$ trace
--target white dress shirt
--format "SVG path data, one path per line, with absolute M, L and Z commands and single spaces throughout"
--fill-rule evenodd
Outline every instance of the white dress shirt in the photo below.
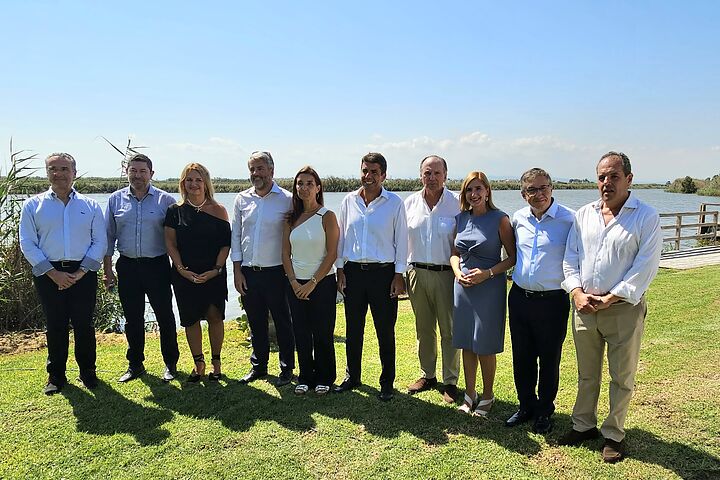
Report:
M 422 190 L 407 197 L 404 202 L 407 216 L 409 263 L 415 262 L 427 264 L 442 265 L 450 265 L 449 260 L 454 239 L 455 221 L 455 216 L 460 213 L 459 196 L 444 187 L 439 200 L 431 211 L 424 197 Z
M 563 265 L 565 279 L 562 286 L 568 292 L 581 286 L 585 293 L 601 295 L 610 293 L 634 305 L 638 304 L 657 272 L 662 248 L 662 239 L 659 216 L 655 209 L 641 201 L 631 194 L 623 206 L 618 216 L 605 225 L 601 209 L 602 201 L 598 200 L 579 209 L 569 235 Z
M 563 260 L 566 248 L 567 238 L 574 221 L 575 211 L 559 204 L 553 199 L 552 203 L 539 221 L 533 213 L 530 206 L 520 209 L 513 215 L 512 224 L 515 231 L 517 257 L 512 279 L 517 285 L 525 290 L 536 291 L 559 290 L 564 279 L 563 266 Z
M 32 267 L 33 276 L 41 276 L 54 268 L 49 262 L 65 260 L 81 262 L 80 266 L 88 270 L 97 271 L 106 252 L 107 240 L 102 210 L 98 203 L 72 189 L 69 196 L 67 205 L 50 189 L 45 192 L 32 197 L 25 201 L 22 208 L 19 232 L 21 250 Z
M 337 268 L 342 268 L 347 261 L 363 263 L 395 263 L 395 273 L 404 273 L 407 268 L 407 221 L 403 202 L 398 195 L 388 191 L 383 187 L 379 196 L 366 206 L 359 190 L 349 193 L 342 201 L 338 218 L 340 233 L 338 245 L 338 258 L 335 264 Z
M 273 182 L 271 189 L 263 198 L 257 194 L 254 187 L 239 193 L 236 197 L 234 204 L 232 225 L 231 258 L 232 262 L 240 262 L 244 266 L 253 266 L 270 267 L 282 264 L 282 237 L 283 227 L 286 217 L 292 206 L 292 194 Z

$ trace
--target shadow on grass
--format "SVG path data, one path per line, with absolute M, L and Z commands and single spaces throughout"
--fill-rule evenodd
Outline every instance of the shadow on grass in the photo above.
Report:
M 96 435 L 114 435 L 120 433 L 132 435 L 140 445 L 157 445 L 162 443 L 170 436 L 170 432 L 160 427 L 173 418 L 174 414 L 170 410 L 145 407 L 129 400 L 104 382 L 100 380 L 96 389 L 89 391 L 68 383 L 61 393 L 71 404 L 77 424 L 77 430 L 83 432 Z

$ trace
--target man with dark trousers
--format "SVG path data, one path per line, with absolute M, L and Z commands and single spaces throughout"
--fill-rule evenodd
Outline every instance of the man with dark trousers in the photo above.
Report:
M 170 266 L 164 239 L 164 229 L 163 224 L 168 207 L 176 203 L 175 198 L 166 192 L 150 185 L 154 174 L 152 162 L 146 155 L 137 154 L 130 158 L 127 167 L 128 186 L 113 193 L 109 198 L 105 214 L 108 247 L 104 260 L 104 284 L 109 289 L 115 287 L 116 279 L 112 269 L 112 258 L 116 243 L 120 255 L 116 263 L 118 292 L 126 321 L 125 330 L 128 346 L 126 357 L 129 363 L 127 371 L 119 378 L 118 382 L 128 382 L 144 374 L 145 314 L 145 296 L 149 299 L 160 331 L 161 351 L 165 366 L 162 379 L 167 382 L 172 381 L 177 373 L 179 354 L 176 323 L 172 308 L 172 296 L 170 280 Z
M 562 264 L 568 235 L 574 220 L 574 211 L 556 202 L 552 196 L 553 187 L 550 175 L 540 168 L 532 168 L 521 176 L 521 194 L 529 205 L 513 214 L 512 222 L 515 232 L 517 259 L 508 300 L 515 384 L 520 408 L 506 422 L 506 426 L 513 427 L 534 419 L 533 431 L 542 434 L 548 433 L 552 428 L 552 416 L 559 383 L 559 368 L 563 343 L 566 336 L 570 304 L 568 294 L 560 287 L 564 277 Z
M 336 393 L 354 389 L 361 384 L 361 369 L 365 319 L 369 305 L 371 311 L 378 340 L 382 370 L 380 377 L 380 401 L 392 400 L 395 374 L 395 324 L 397 319 L 398 297 L 405 289 L 403 276 L 407 267 L 407 222 L 403 202 L 397 195 L 384 189 L 383 184 L 386 177 L 387 165 L 386 159 L 379 153 L 368 153 L 361 160 L 361 186 L 359 190 L 349 193 L 342 201 L 338 218 L 340 237 L 338 246 L 337 275 L 338 289 L 345 297 L 347 371 L 344 381 L 334 389 Z
M 253 351 L 250 360 L 253 368 L 239 381 L 245 384 L 266 376 L 269 357 L 268 312 L 272 315 L 276 330 L 279 347 L 280 372 L 275 385 L 282 386 L 291 382 L 294 365 L 294 340 L 288 302 L 285 296 L 288 282 L 282 264 L 282 234 L 286 216 L 292 207 L 292 193 L 279 187 L 274 181 L 274 160 L 269 152 L 258 151 L 251 154 L 248 165 L 252 187 L 238 194 L 235 200 L 233 214 L 231 256 L 233 263 L 235 288 L 241 295 L 250 326 Z
M 101 207 L 93 200 L 77 192 L 72 186 L 77 172 L 75 159 L 68 153 L 52 153 L 45 160 L 46 170 L 50 184 L 50 189 L 25 201 L 21 214 L 19 233 L 21 250 L 32 267 L 33 279 L 47 322 L 47 339 L 48 353 L 47 364 L 48 380 L 43 391 L 48 395 L 58 393 L 67 382 L 66 367 L 69 345 L 68 330 L 72 324 L 75 341 L 75 356 L 79 369 L 79 380 L 89 389 L 97 387 L 96 366 L 96 344 L 93 317 L 96 302 L 97 272 L 107 247 L 104 222 Z

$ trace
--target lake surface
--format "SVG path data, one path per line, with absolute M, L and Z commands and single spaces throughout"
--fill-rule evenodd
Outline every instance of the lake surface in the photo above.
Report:
M 669 193 L 659 189 L 639 189 L 633 191 L 633 195 L 637 195 L 640 199 L 656 208 L 661 213 L 683 212 L 698 211 L 701 203 L 720 203 L 720 198 L 690 194 Z M 599 198 L 597 189 L 590 190 L 554 190 L 553 195 L 555 200 L 570 208 L 576 209 Z M 496 206 L 510 215 L 524 207 L 526 203 L 517 190 L 498 190 L 493 192 L 493 200 Z M 242 314 L 238 299 L 238 295 L 234 288 L 231 263 L 228 259 L 228 281 L 229 299 L 226 309 L 226 319 L 232 319 Z M 325 206 L 331 210 L 338 211 L 342 200 L 347 193 L 341 192 L 329 192 L 324 194 Z M 216 200 L 225 206 L 231 217 L 235 193 L 220 193 L 216 195 Z M 89 196 L 99 202 L 104 210 L 109 194 L 93 194 Z M 396 192 L 401 198 L 405 198 L 414 192 Z M 674 224 L 674 219 L 663 219 L 663 224 Z M 669 236 L 672 232 L 666 231 L 665 236 Z

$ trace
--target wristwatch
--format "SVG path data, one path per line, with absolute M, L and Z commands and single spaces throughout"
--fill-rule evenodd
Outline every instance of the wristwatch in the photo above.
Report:
M 224 267 L 223 265 L 215 265 L 214 268 L 217 272 L 218 274 L 222 274 Z

